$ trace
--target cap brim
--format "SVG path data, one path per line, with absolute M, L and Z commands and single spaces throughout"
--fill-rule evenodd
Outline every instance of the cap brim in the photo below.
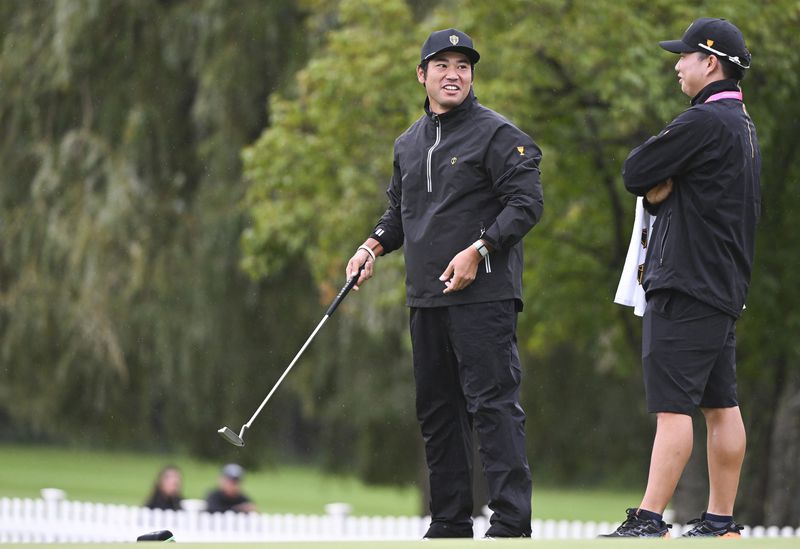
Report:
M 479 61 L 480 57 L 479 53 L 475 50 L 471 48 L 460 46 L 452 46 L 433 52 L 426 57 L 423 61 L 427 60 L 440 53 L 449 51 L 453 51 L 465 54 L 473 65 Z
M 675 53 L 688 53 L 692 52 L 699 51 L 699 47 L 693 47 L 686 43 L 681 40 L 671 40 L 667 41 L 662 41 L 658 44 L 664 49 L 670 52 Z

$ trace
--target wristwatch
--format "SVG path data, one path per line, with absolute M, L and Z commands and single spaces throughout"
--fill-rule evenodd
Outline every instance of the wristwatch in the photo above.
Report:
M 486 257 L 489 253 L 489 251 L 484 242 L 485 241 L 479 239 L 479 240 L 475 241 L 472 246 L 480 253 L 481 257 Z

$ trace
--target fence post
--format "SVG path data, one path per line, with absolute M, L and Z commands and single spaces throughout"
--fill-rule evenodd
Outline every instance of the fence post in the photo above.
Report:
M 61 502 L 67 500 L 67 492 L 58 488 L 43 488 L 39 491 L 44 501 L 44 507 L 45 523 L 50 525 L 49 531 L 45 532 L 43 541 L 52 543 L 60 541 L 58 531 L 61 524 L 61 519 L 59 511 L 61 507 Z
M 352 506 L 346 503 L 340 502 L 325 504 L 325 511 L 331 525 L 332 530 L 337 539 L 343 539 L 346 534 L 346 525 L 348 517 L 352 511 Z

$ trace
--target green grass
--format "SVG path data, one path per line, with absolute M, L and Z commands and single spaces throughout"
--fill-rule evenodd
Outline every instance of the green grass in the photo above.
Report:
M 181 466 L 184 479 L 184 497 L 201 499 L 216 483 L 219 465 L 181 456 L 169 456 L 125 453 L 97 452 L 46 447 L 0 446 L 0 497 L 39 498 L 41 488 L 50 487 L 64 489 L 71 500 L 137 505 L 144 501 L 159 469 L 168 462 Z M 312 468 L 292 466 L 281 467 L 248 473 L 242 488 L 257 504 L 261 512 L 322 514 L 326 503 L 347 502 L 352 506 L 354 515 L 411 516 L 419 514 L 419 496 L 415 487 L 398 488 L 366 486 L 355 478 L 327 475 Z M 533 504 L 535 519 L 605 520 L 617 521 L 624 517 L 624 508 L 636 505 L 641 494 L 637 492 L 544 488 L 535 486 Z
M 179 547 L 189 549 L 220 549 L 234 547 L 243 547 L 255 549 L 369 549 L 373 547 L 383 549 L 427 549 L 433 548 L 450 549 L 480 547 L 483 542 L 470 540 L 440 540 L 434 541 L 389 542 L 318 542 L 220 543 L 183 543 Z M 615 549 L 621 547 L 625 549 L 660 548 L 662 543 L 675 543 L 682 549 L 717 548 L 719 543 L 729 543 L 715 539 L 683 539 L 675 541 L 627 539 L 621 542 L 617 540 L 515 540 L 492 541 L 490 547 L 494 549 L 520 549 L 524 547 L 533 547 L 537 549 Z M 761 538 L 731 541 L 737 549 L 793 549 L 797 547 L 797 538 Z M 78 544 L 6 544 L 3 548 L 34 549 L 54 549 L 60 547 L 74 548 L 83 546 L 93 549 L 117 549 L 122 546 L 118 544 L 91 543 L 82 545 Z
M 0 446 L 0 496 L 38 498 L 43 487 L 64 489 L 71 500 L 138 505 L 146 499 L 156 475 L 165 464 L 176 463 L 183 472 L 184 498 L 202 498 L 216 485 L 220 464 L 204 462 L 188 457 L 87 451 L 45 447 Z M 242 489 L 256 502 L 261 512 L 323 514 L 326 503 L 342 501 L 352 504 L 354 515 L 415 515 L 418 505 L 417 491 L 412 487 L 399 488 L 365 486 L 355 478 L 327 475 L 311 468 L 283 466 L 246 473 Z
M 546 520 L 551 519 L 561 520 L 600 521 L 621 522 L 625 517 L 625 508 L 637 506 L 643 494 L 639 491 L 617 491 L 597 489 L 587 489 L 583 490 L 575 488 L 564 489 L 554 488 L 540 488 L 534 483 L 533 504 L 533 518 Z

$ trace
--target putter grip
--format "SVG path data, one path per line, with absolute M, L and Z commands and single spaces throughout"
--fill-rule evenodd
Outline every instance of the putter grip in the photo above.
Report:
M 344 298 L 355 285 L 361 274 L 364 269 L 364 265 L 362 265 L 356 275 L 347 281 L 345 285 L 341 289 L 329 307 L 325 314 L 326 316 L 330 317 L 334 312 Z

